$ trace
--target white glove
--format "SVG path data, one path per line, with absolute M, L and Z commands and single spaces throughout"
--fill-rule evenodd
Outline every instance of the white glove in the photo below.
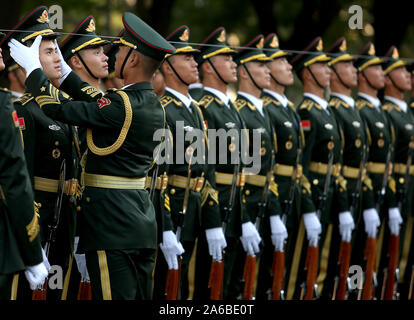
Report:
M 39 48 L 42 40 L 42 36 L 37 36 L 31 47 L 27 47 L 15 39 L 11 39 L 11 40 L 8 44 L 10 48 L 10 54 L 17 64 L 18 64 L 26 70 L 26 77 L 30 77 L 29 76 L 31 72 L 38 68 L 42 68 L 39 57 Z
M 342 238 L 342 241 L 346 242 L 350 242 L 351 241 L 351 237 L 352 231 L 355 227 L 354 220 L 350 212 L 351 211 L 347 211 L 339 213 L 339 228 L 340 234 Z
M 42 286 L 45 280 L 48 275 L 48 271 L 47 271 L 45 266 L 42 261 L 42 263 L 38 264 L 34 266 L 27 266 L 25 271 L 25 275 L 30 285 L 31 290 L 35 290 L 36 289 L 40 286 Z
M 51 266 L 50 265 L 50 264 L 46 256 L 44 249 L 42 247 L 42 251 L 43 263 L 47 271 L 49 271 Z
M 284 250 L 284 243 L 285 239 L 287 239 L 288 235 L 287 230 L 284 224 L 281 220 L 279 215 L 270 216 L 271 235 L 272 243 L 275 247 L 275 251 L 283 252 Z
M 319 235 L 322 231 L 321 223 L 320 222 L 315 212 L 309 212 L 311 213 L 307 213 L 303 214 L 303 216 L 305 227 L 307 233 L 307 237 L 309 241 L 309 245 L 315 247 L 317 246 L 318 242 Z
M 89 282 L 90 280 L 89 274 L 87 269 L 86 262 L 85 254 L 74 254 L 77 265 L 79 271 L 83 280 L 85 280 Z
M 253 256 L 260 251 L 259 246 L 260 241 L 261 243 L 261 238 L 258 232 L 252 222 L 247 222 L 242 224 L 242 236 L 240 237 L 243 247 L 245 251 L 249 256 Z
M 178 270 L 178 262 L 177 255 L 180 255 L 185 252 L 180 242 L 178 242 L 176 236 L 173 231 L 164 231 L 163 234 L 163 241 L 164 242 L 160 243 L 160 247 L 164 255 L 166 262 L 167 260 L 168 268 L 171 269 Z
M 62 74 L 61 78 L 59 79 L 59 83 L 62 84 L 62 83 L 66 78 L 72 70 L 63 57 L 56 39 L 55 38 L 54 42 L 56 46 L 57 53 L 60 59 L 61 72 Z
M 380 220 L 377 212 L 376 209 L 372 208 L 371 209 L 367 209 L 363 211 L 363 215 L 365 224 L 365 230 L 369 238 L 376 238 L 377 228 L 380 224 Z
M 389 219 L 388 224 L 392 235 L 399 235 L 400 225 L 403 221 L 402 217 L 401 216 L 399 208 L 389 208 Z
M 218 228 L 205 229 L 209 250 L 209 252 L 213 259 L 213 260 L 217 261 L 221 261 L 222 259 L 222 252 L 223 250 L 227 245 L 223 231 L 224 230 L 220 227 L 216 227 Z

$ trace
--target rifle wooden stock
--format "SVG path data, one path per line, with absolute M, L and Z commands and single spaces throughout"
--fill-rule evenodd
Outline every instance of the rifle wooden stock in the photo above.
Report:
M 247 255 L 246 257 L 244 269 L 243 274 L 243 278 L 242 278 L 245 283 L 243 293 L 242 299 L 245 300 L 252 300 L 253 296 L 254 283 L 256 271 L 256 257 Z
M 305 286 L 306 288 L 305 293 L 304 300 L 312 300 L 314 296 L 314 286 L 316 282 L 318 263 L 319 255 L 319 251 L 318 247 L 308 246 L 305 263 L 305 270 L 307 270 Z
M 166 300 L 178 300 L 179 290 L 180 277 L 181 267 L 181 258 L 178 257 L 178 270 L 170 269 L 168 271 L 167 276 L 165 293 L 166 297 Z
M 210 289 L 210 300 L 221 300 L 222 298 L 223 280 L 223 273 L 224 265 L 223 261 L 212 261 L 209 279 L 208 286 Z
M 372 238 L 368 237 L 366 241 L 365 253 L 366 267 L 365 276 L 365 280 L 362 295 L 362 300 L 372 300 L 373 296 L 374 289 L 373 282 L 373 276 L 375 267 L 376 257 L 376 249 L 377 243 L 376 238 Z
M 84 281 L 82 280 L 79 285 L 77 300 L 92 300 L 91 287 L 90 281 Z
M 396 291 L 396 270 L 398 262 L 399 244 L 399 235 L 390 235 L 388 250 L 388 265 L 387 274 L 388 272 L 386 283 L 384 300 L 392 300 L 395 295 Z
M 335 294 L 335 300 L 346 300 L 347 281 L 349 269 L 351 253 L 351 242 L 347 242 L 341 241 L 338 263 L 340 265 L 339 276 L 338 286 Z
M 46 300 L 47 286 L 48 282 L 48 278 L 46 278 L 44 283 L 42 287 L 42 288 L 37 289 L 32 291 L 32 300 Z
M 285 255 L 284 251 L 275 251 L 273 254 L 273 258 L 272 271 L 273 275 L 272 292 L 272 300 L 280 300 L 281 298 L 281 292 L 283 284 L 284 272 L 285 259 Z

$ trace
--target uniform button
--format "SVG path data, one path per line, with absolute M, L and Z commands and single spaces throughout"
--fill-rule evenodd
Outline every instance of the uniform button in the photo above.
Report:
M 80 212 L 81 210 L 81 206 L 77 206 L 76 208 L 77 212 Z
M 245 193 L 245 195 L 248 195 L 246 196 L 250 195 L 250 190 L 246 190 Z
M 59 146 L 59 141 L 55 141 L 55 146 Z
M 318 179 L 314 179 L 313 182 L 314 185 L 318 185 L 319 182 Z
M 214 201 L 210 200 L 209 203 L 210 206 L 213 206 L 214 205 Z
M 171 195 L 175 194 L 176 190 L 174 188 L 170 190 L 170 194 L 173 194 Z
M 86 197 L 86 202 L 90 203 L 88 202 L 90 202 L 90 197 Z
M 306 190 L 304 189 L 302 189 L 302 194 L 306 194 Z
M 399 182 L 400 184 L 404 184 L 404 180 L 405 182 L 404 178 L 400 177 L 402 178 L 399 178 Z

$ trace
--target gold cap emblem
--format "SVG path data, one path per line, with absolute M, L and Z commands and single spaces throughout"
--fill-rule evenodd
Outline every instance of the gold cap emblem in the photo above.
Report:
M 368 55 L 375 55 L 375 48 L 373 44 L 371 44 L 368 52 Z
M 90 32 L 94 32 L 96 30 L 95 26 L 95 22 L 94 19 L 91 19 L 87 28 L 86 27 L 86 31 Z
M 347 47 L 346 41 L 345 38 L 342 42 L 341 46 L 339 48 L 340 51 L 346 51 Z
M 39 23 L 49 23 L 48 13 L 47 10 L 44 10 L 41 15 L 37 20 Z
M 321 38 L 318 42 L 316 49 L 318 51 L 322 51 L 323 49 L 323 43 Z
M 260 49 L 262 49 L 264 45 L 264 40 L 262 37 L 260 41 L 258 42 L 260 43 L 257 43 L 256 47 Z
M 274 36 L 270 44 L 271 49 L 272 48 L 276 48 L 279 47 L 278 39 L 277 36 Z
M 217 36 L 217 41 L 221 42 L 225 42 L 226 38 L 226 34 L 224 28 L 218 37 Z
M 399 54 L 397 48 L 394 48 L 392 54 L 392 58 L 397 59 L 399 58 Z
M 183 33 L 179 38 L 181 41 L 188 41 L 189 37 L 189 33 L 187 28 L 186 28 Z

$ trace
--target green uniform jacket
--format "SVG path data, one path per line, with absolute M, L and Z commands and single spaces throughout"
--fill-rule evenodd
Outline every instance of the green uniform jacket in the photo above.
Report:
M 329 105 L 333 111 L 344 135 L 344 146 L 342 158 L 342 165 L 345 166 L 359 169 L 363 154 L 362 155 L 364 145 L 367 145 L 366 153 L 370 151 L 368 148 L 367 129 L 364 121 L 359 114 L 358 109 L 347 104 L 344 100 L 339 97 L 332 95 L 329 101 Z M 363 180 L 364 184 L 361 190 L 362 206 L 360 209 L 369 209 L 375 207 L 375 199 L 371 180 L 367 172 L 367 174 Z M 347 188 L 349 201 L 350 205 L 353 201 L 352 197 L 357 185 L 357 178 L 346 177 L 348 183 Z M 368 153 L 365 158 L 368 159 Z
M 18 118 L 11 101 L 11 93 L 2 89 L 0 92 L 0 116 L 2 120 L 0 122 L 0 185 L 5 198 L 0 200 L 0 274 L 10 274 L 22 270 L 27 266 L 39 264 L 43 261 L 40 243 L 38 218 L 34 211 L 33 193 L 22 148 L 21 135 L 19 131 Z
M 303 170 L 305 175 L 310 179 L 312 187 L 312 194 L 315 204 L 318 205 L 318 198 L 323 192 L 326 175 L 313 172 L 309 170 L 310 163 L 315 162 L 328 163 L 329 148 L 332 148 L 334 157 L 333 163 L 341 163 L 341 159 L 343 146 L 343 135 L 334 115 L 333 110 L 328 107 L 329 114 L 314 100 L 305 96 L 303 101 L 298 105 L 298 113 L 300 117 L 305 136 L 305 146 L 303 154 Z M 346 190 L 346 181 L 343 177 L 340 176 L 331 178 L 331 182 L 335 187 L 330 189 L 328 193 L 328 200 L 323 213 L 322 211 L 321 221 L 327 223 L 333 223 L 337 219 L 330 214 L 333 198 L 335 205 L 335 211 L 339 212 L 348 211 L 349 207 Z
M 395 141 L 394 127 L 391 121 L 387 117 L 382 109 L 377 110 L 373 104 L 361 96 L 359 96 L 355 101 L 355 105 L 359 111 L 361 118 L 364 120 L 368 130 L 368 134 L 369 152 L 367 160 L 368 162 L 379 163 L 386 163 L 387 154 L 390 147 L 392 147 Z M 385 202 L 389 208 L 397 206 L 396 195 L 396 188 L 394 179 L 391 175 L 388 180 L 387 188 L 385 198 Z M 382 186 L 383 174 L 374 173 L 370 173 L 370 177 L 372 181 L 374 191 L 377 195 Z
M 224 142 L 219 138 L 209 140 L 210 145 L 215 143 L 215 171 L 221 173 L 234 174 L 235 161 L 239 158 L 240 164 L 239 172 L 241 172 L 243 167 L 241 160 L 241 147 L 242 135 L 247 133 L 241 129 L 245 129 L 244 123 L 233 104 L 229 101 L 230 108 L 213 93 L 209 91 L 204 91 L 201 100 L 199 101 L 206 125 L 208 129 L 216 130 L 217 133 L 224 130 L 229 135 Z M 241 210 L 233 210 L 226 227 L 226 236 L 234 237 L 241 235 L 241 218 L 245 209 L 241 197 L 239 186 L 236 191 L 234 208 L 241 208 Z M 222 214 L 222 219 L 224 220 L 225 211 L 224 208 L 228 207 L 231 190 L 231 185 L 217 184 L 217 188 L 219 193 L 219 201 Z M 245 136 L 246 141 L 249 138 Z M 221 153 L 221 150 L 226 151 Z
M 64 98 L 58 90 L 54 88 L 41 70 L 37 68 L 26 80 L 27 87 L 45 113 L 51 118 L 70 124 L 91 128 L 92 138 L 95 147 L 88 144 L 89 149 L 85 169 L 85 173 L 135 178 L 142 178 L 146 176 L 153 161 L 153 151 L 159 142 L 154 140 L 153 136 L 156 130 L 164 127 L 164 112 L 149 82 L 136 83 L 119 92 L 111 91 L 103 96 L 94 88 L 80 79 L 75 73 L 71 72 L 62 84 L 61 89 L 70 95 L 73 101 Z M 85 187 L 83 209 L 79 217 L 81 226 L 80 235 L 79 250 L 94 250 L 140 248 L 157 248 L 157 230 L 154 209 L 145 189 L 111 189 L 91 187 Z M 130 120 L 129 129 L 122 144 L 115 148 L 122 128 L 126 129 Z M 100 148 L 108 148 L 110 153 L 105 156 Z
M 254 131 L 261 133 L 260 136 L 260 170 L 259 175 L 266 176 L 269 170 L 273 171 L 272 164 L 272 158 L 274 155 L 276 140 L 276 136 L 272 127 L 269 116 L 265 108 L 263 110 L 265 117 L 263 117 L 253 104 L 243 96 L 239 94 L 235 100 L 234 104 L 240 115 L 244 121 L 249 133 L 249 149 L 250 157 L 259 156 L 253 154 Z M 243 192 L 243 201 L 246 201 L 247 215 L 243 218 L 243 222 L 255 222 L 259 211 L 258 206 L 262 199 L 263 188 L 246 183 Z M 269 187 L 269 192 L 267 204 L 267 210 L 266 214 L 269 216 L 282 214 L 282 210 L 279 202 L 277 184 L 273 184 L 273 187 Z M 252 165 L 246 165 L 248 168 Z
M 181 238 L 186 241 L 192 241 L 198 236 L 201 226 L 203 230 L 212 228 L 221 227 L 221 222 L 215 178 L 214 167 L 207 164 L 208 156 L 208 141 L 203 118 L 202 112 L 193 100 L 191 106 L 192 112 L 190 112 L 181 100 L 168 90 L 166 90 L 165 95 L 161 98 L 161 102 L 165 109 L 167 122 L 173 137 L 173 156 L 172 163 L 168 167 L 168 172 L 169 180 L 172 175 L 184 177 L 188 177 L 188 162 L 184 155 L 188 147 L 192 144 L 195 150 L 191 165 L 191 178 L 204 177 L 205 181 L 201 193 L 190 190 L 187 210 L 184 219 L 184 226 L 182 230 Z M 172 219 L 176 228 L 179 222 L 179 214 L 183 208 L 183 204 L 185 189 L 168 185 L 167 189 L 165 193 L 169 198 Z M 202 131 L 204 136 L 203 140 L 193 137 L 189 141 L 184 138 L 193 131 L 194 128 Z
M 305 144 L 303 129 L 301 128 L 300 119 L 293 105 L 289 100 L 287 108 L 285 107 L 274 97 L 264 91 L 262 97 L 264 102 L 264 106 L 269 115 L 277 137 L 276 154 L 277 163 L 283 165 L 294 166 L 302 164 L 302 151 Z M 315 207 L 312 199 L 310 183 L 306 177 L 302 173 L 302 177 L 296 181 L 298 191 L 295 196 L 295 200 L 297 204 L 297 218 L 295 221 L 299 220 L 301 213 L 315 212 Z M 278 184 L 279 188 L 279 197 L 282 204 L 288 201 L 290 187 L 292 179 L 286 176 L 275 175 L 275 180 Z M 300 152 L 299 160 L 296 155 Z

